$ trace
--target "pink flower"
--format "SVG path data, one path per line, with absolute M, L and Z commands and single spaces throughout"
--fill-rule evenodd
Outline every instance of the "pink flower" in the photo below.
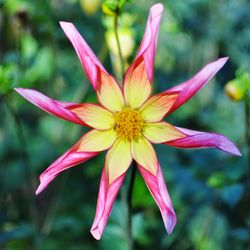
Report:
M 152 143 L 160 143 L 181 148 L 216 148 L 235 155 L 240 155 L 239 150 L 231 141 L 222 135 L 189 130 L 175 126 L 161 120 L 185 103 L 202 87 L 210 80 L 225 63 L 228 58 L 221 58 L 207 65 L 198 72 L 193 78 L 162 93 L 151 96 L 154 61 L 159 27 L 163 7 L 160 3 L 151 7 L 144 36 L 133 64 L 129 67 L 125 75 L 121 89 L 115 79 L 108 73 L 89 47 L 72 23 L 60 22 L 62 28 L 74 47 L 88 78 L 96 92 L 99 100 L 99 105 L 88 103 L 79 104 L 62 102 L 51 99 L 35 90 L 18 88 L 15 90 L 30 102 L 47 112 L 66 120 L 85 126 L 93 128 L 87 133 L 70 149 L 47 168 L 40 176 L 40 184 L 36 192 L 38 194 L 43 191 L 58 174 L 67 169 L 84 162 L 97 155 L 100 151 L 108 150 L 104 168 L 102 173 L 95 217 L 91 232 L 96 239 L 100 239 L 106 224 L 114 202 L 127 170 L 133 159 L 137 162 L 138 168 L 146 183 L 160 210 L 165 225 L 166 231 L 170 234 L 175 226 L 177 219 L 164 180 L 161 168 L 158 162 Z

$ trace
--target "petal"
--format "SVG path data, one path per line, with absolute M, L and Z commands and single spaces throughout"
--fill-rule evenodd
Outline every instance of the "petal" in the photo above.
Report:
M 130 147 L 130 142 L 126 140 L 120 139 L 118 139 L 114 144 L 110 150 L 108 152 L 106 158 L 106 166 L 109 183 L 111 183 L 119 176 L 126 172 L 130 165 L 132 160 L 132 157 Z
M 155 152 L 150 142 L 144 137 L 140 137 L 131 142 L 131 152 L 133 157 L 137 163 L 146 169 L 153 174 L 156 175 L 157 171 L 157 160 Z
M 71 149 L 70 149 L 49 166 L 40 176 L 40 184 L 36 191 L 36 195 L 40 193 L 55 179 L 58 174 L 67 169 L 84 162 L 97 155 L 97 153 L 95 152 L 78 152 L 79 145 L 81 141 L 80 139 Z
M 151 93 L 151 84 L 149 81 L 146 70 L 145 65 L 143 60 L 141 60 L 138 65 L 134 66 L 132 72 L 126 75 L 124 85 L 124 94 L 126 105 L 132 108 L 139 108 L 148 98 Z
M 114 78 L 107 74 L 101 72 L 100 77 L 100 81 L 101 83 L 97 89 L 97 93 L 99 101 L 104 107 L 113 112 L 119 112 L 122 108 L 124 105 L 124 100 L 122 92 L 119 86 L 116 82 Z
M 155 200 L 160 210 L 166 230 L 168 234 L 172 234 L 171 233 L 174 228 L 176 224 L 177 220 L 173 207 L 167 188 L 164 181 L 164 177 L 162 173 L 161 167 L 158 165 L 157 175 L 156 176 L 152 174 L 143 167 L 139 166 L 138 167 L 150 192 L 153 197 Z
M 123 182 L 125 175 L 125 173 L 118 177 L 111 183 L 109 185 L 109 182 L 108 171 L 104 168 L 101 179 L 100 184 L 98 196 L 96 212 L 94 221 L 90 231 L 94 238 L 98 240 L 101 238 L 103 231 L 105 227 L 113 206 L 114 201 Z
M 130 74 L 134 67 L 137 63 L 138 65 L 137 60 L 141 61 L 140 56 L 144 62 L 149 81 L 151 82 L 153 77 L 154 63 L 155 55 L 157 44 L 158 35 L 160 22 L 161 18 L 164 8 L 162 4 L 158 3 L 158 4 L 153 5 L 150 9 L 149 17 L 148 18 L 146 27 L 143 38 L 138 51 L 134 62 L 129 68 L 126 74 Z
M 97 152 L 105 150 L 111 147 L 116 140 L 117 138 L 117 133 L 113 130 L 115 129 L 111 129 L 109 130 L 102 131 L 98 130 L 92 130 L 87 133 L 83 136 L 79 145 L 78 151 L 81 152 L 81 151 L 86 152 Z
M 154 63 L 155 55 L 157 44 L 158 35 L 161 18 L 164 8 L 162 4 L 159 3 L 154 5 L 150 8 L 150 11 L 145 31 L 144 36 L 140 45 L 140 47 L 136 57 L 137 60 L 141 55 L 143 57 L 145 64 L 149 80 L 151 82 L 153 77 Z
M 220 134 L 203 132 L 190 130 L 182 128 L 176 127 L 179 131 L 185 135 L 185 137 L 171 141 L 169 141 L 165 142 L 165 144 L 176 147 L 183 148 L 216 148 L 218 149 L 234 155 L 241 156 L 241 154 L 237 147 L 229 139 L 224 136 Z
M 185 135 L 178 130 L 173 126 L 166 122 L 160 122 L 156 123 L 148 123 L 144 126 L 143 131 L 143 135 L 150 141 L 154 143 L 162 143 L 167 141 L 171 141 L 177 139 L 185 137 Z
M 61 118 L 81 125 L 85 125 L 85 123 L 80 119 L 72 112 L 71 113 L 70 107 L 71 107 L 78 104 L 57 101 L 50 98 L 35 90 L 31 89 L 15 88 L 15 92 L 16 91 L 27 100 L 43 110 L 51 114 Z
M 119 189 L 124 179 L 125 173 L 130 164 L 132 160 L 130 149 L 130 143 L 127 141 L 119 139 L 112 147 L 107 154 L 106 159 L 106 163 L 105 168 L 102 175 L 101 181 L 98 198 L 96 213 L 94 222 L 91 231 L 92 235 L 97 239 L 100 239 L 107 222 L 109 216 L 115 199 L 117 195 Z
M 100 106 L 93 104 L 87 103 L 83 103 L 85 104 L 80 104 L 75 107 L 71 108 L 71 111 L 77 115 L 84 123 L 96 129 L 103 130 L 109 129 L 113 127 L 114 125 L 114 121 L 113 114 Z
M 196 75 L 189 80 L 170 89 L 162 93 L 163 95 L 167 95 L 175 93 L 175 94 L 178 93 L 178 98 L 177 96 L 176 100 L 172 106 L 168 111 L 167 113 L 171 113 L 172 112 L 186 102 L 194 95 L 217 73 L 224 65 L 228 59 L 228 57 L 224 57 L 217 60 L 204 66 Z
M 85 71 L 87 76 L 93 87 L 98 93 L 98 97 L 103 106 L 112 111 L 117 111 L 124 102 L 121 90 L 116 82 L 112 76 L 108 74 L 108 73 L 87 44 L 83 38 L 72 23 L 64 22 L 60 22 L 60 24 L 65 33 L 71 42 L 81 62 L 82 66 Z
M 140 109 L 141 114 L 144 120 L 148 122 L 157 122 L 162 120 L 165 115 L 172 106 L 178 96 L 177 94 L 171 93 L 173 94 L 165 95 L 159 94 L 153 96 L 144 103 Z
M 107 75 L 107 72 L 103 66 L 97 58 L 86 42 L 80 34 L 72 23 L 66 22 L 61 21 L 60 24 L 63 30 L 68 38 L 72 44 L 81 62 L 83 68 L 89 80 L 95 89 L 97 89 L 97 88 L 100 83 L 98 78 L 99 76 L 99 71 L 104 71 Z
M 127 104 L 133 108 L 139 108 L 143 102 L 147 100 L 151 92 L 151 84 L 153 76 L 154 64 L 155 55 L 158 36 L 160 22 L 161 18 L 164 8 L 162 4 L 156 4 L 151 7 L 145 31 L 141 44 L 135 59 L 132 65 L 128 69 L 125 75 L 123 87 L 124 87 L 124 93 Z

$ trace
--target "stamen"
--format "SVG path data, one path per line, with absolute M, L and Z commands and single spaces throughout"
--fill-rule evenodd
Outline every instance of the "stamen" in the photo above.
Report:
M 117 132 L 119 137 L 121 137 L 124 139 L 131 140 L 141 135 L 141 132 L 144 125 L 144 122 L 139 112 L 138 111 L 128 107 L 125 107 L 122 111 L 114 114 L 115 122 L 115 129 Z

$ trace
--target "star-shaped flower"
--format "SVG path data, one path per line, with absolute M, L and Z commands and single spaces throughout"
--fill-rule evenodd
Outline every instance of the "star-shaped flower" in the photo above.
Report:
M 17 88 L 16 91 L 30 102 L 49 113 L 83 126 L 88 126 L 93 129 L 87 133 L 70 149 L 47 168 L 40 176 L 40 184 L 35 194 L 40 194 L 58 174 L 67 169 L 84 162 L 93 157 L 103 150 L 108 150 L 101 179 L 95 218 L 90 232 L 96 239 L 100 239 L 106 224 L 115 199 L 129 167 L 133 159 L 137 162 L 138 168 L 144 179 L 147 186 L 159 207 L 167 232 L 171 233 L 176 223 L 176 216 L 164 180 L 163 174 L 152 144 L 162 143 L 179 148 L 204 148 L 213 147 L 235 155 L 240 155 L 239 151 L 233 143 L 222 135 L 189 130 L 171 125 L 162 119 L 186 102 L 202 87 L 209 81 L 226 62 L 228 58 L 222 58 L 210 63 L 200 70 L 193 78 L 162 93 L 151 96 L 152 88 L 153 69 L 159 26 L 163 8 L 162 4 L 156 4 L 151 7 L 144 36 L 135 59 L 127 71 L 121 88 L 113 77 L 108 73 L 71 22 L 59 22 L 62 28 L 74 47 L 88 78 L 97 94 L 100 105 L 90 103 L 76 104 L 53 100 L 37 91 L 29 89 Z

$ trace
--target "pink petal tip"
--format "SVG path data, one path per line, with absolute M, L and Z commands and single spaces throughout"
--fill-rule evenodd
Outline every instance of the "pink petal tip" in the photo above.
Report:
M 100 240 L 101 239 L 101 235 L 102 235 L 99 230 L 98 228 L 94 228 L 96 229 L 91 229 L 90 231 L 92 235 L 96 240 Z
M 35 193 L 37 195 L 39 195 L 43 190 L 44 189 L 40 187 L 40 184 Z
M 151 14 L 152 12 L 152 17 L 154 18 L 156 16 L 160 14 L 164 11 L 164 7 L 163 4 L 159 3 L 156 3 L 158 4 L 154 4 L 150 9 Z
M 175 227 L 176 223 L 177 223 L 177 219 L 176 215 L 172 213 L 168 213 L 167 216 L 164 216 L 165 219 L 162 221 L 164 221 L 164 225 L 166 229 L 168 235 L 170 235 Z
M 228 140 L 224 140 L 218 148 L 226 152 L 237 156 L 241 156 L 241 153 L 234 143 L 229 140 L 230 139 L 224 138 Z
M 221 57 L 223 58 L 219 58 L 217 61 L 217 62 L 221 62 L 222 66 L 221 67 L 228 61 L 229 57 Z

